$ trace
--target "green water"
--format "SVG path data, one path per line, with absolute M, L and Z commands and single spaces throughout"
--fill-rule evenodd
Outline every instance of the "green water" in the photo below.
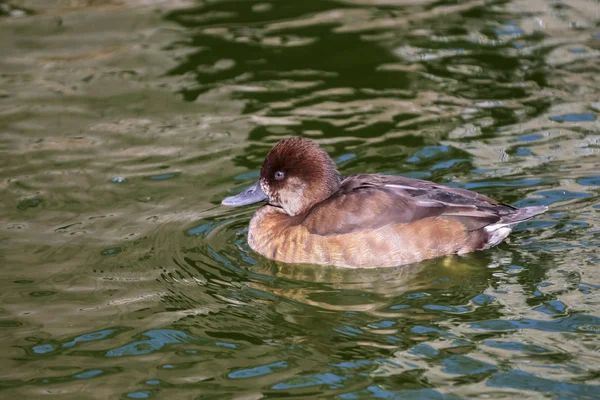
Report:
M 304 1 L 0 0 L 0 398 L 119 399 L 214 399 L 309 398 L 313 399 L 600 398 L 600 7 L 596 1 L 436 1 L 390 0 Z M 314 138 L 334 157 L 342 173 L 381 172 L 405 175 L 472 189 L 515 205 L 549 205 L 549 212 L 520 226 L 506 243 L 488 251 L 401 267 L 366 271 L 278 264 L 252 253 L 246 242 L 248 222 L 255 208 L 221 208 L 220 200 L 254 182 L 265 154 L 278 139 L 294 134 Z

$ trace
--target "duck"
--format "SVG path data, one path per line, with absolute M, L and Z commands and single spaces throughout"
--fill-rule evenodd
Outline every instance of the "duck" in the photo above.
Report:
M 514 207 L 467 189 L 450 187 L 433 182 L 394 175 L 370 174 L 341 175 L 331 157 L 311 138 L 291 137 L 278 141 L 267 155 L 260 169 L 260 177 L 257 182 L 240 193 L 222 200 L 221 205 L 237 207 L 263 202 L 250 219 L 247 241 L 251 249 L 269 259 L 284 263 L 327 265 L 352 268 L 376 268 L 401 266 L 439 257 L 464 254 L 489 249 L 504 241 L 516 225 L 547 211 L 547 206 Z

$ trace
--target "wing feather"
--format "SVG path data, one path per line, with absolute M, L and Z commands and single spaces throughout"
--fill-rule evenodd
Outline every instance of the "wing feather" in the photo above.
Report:
M 377 228 L 388 225 L 406 224 L 428 217 L 436 217 L 456 220 L 462 223 L 467 231 L 473 231 L 498 222 L 505 216 L 514 213 L 515 209 L 509 205 L 503 204 L 483 195 L 464 189 L 448 187 L 431 182 L 397 176 L 369 174 L 347 176 L 342 182 L 340 190 L 330 198 L 318 204 L 302 222 L 310 233 L 322 235 L 335 235 Z

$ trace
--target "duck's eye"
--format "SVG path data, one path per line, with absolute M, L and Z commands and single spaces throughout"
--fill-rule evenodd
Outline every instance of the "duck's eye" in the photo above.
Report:
M 278 181 L 280 181 L 284 180 L 286 176 L 285 172 L 281 171 L 276 171 L 274 175 L 274 179 Z

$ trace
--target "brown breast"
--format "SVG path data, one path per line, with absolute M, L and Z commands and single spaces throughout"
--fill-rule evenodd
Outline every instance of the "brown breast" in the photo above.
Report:
M 433 217 L 424 218 L 407 224 L 392 224 L 373 229 L 369 229 L 342 234 L 326 235 L 312 234 L 303 226 L 278 208 L 266 205 L 260 208 L 255 214 L 250 222 L 248 242 L 251 248 L 265 257 L 288 263 L 304 263 L 368 268 L 377 267 L 388 267 L 411 263 L 455 253 L 465 253 L 479 249 L 485 235 L 483 231 L 468 232 L 462 223 L 456 220 Z

